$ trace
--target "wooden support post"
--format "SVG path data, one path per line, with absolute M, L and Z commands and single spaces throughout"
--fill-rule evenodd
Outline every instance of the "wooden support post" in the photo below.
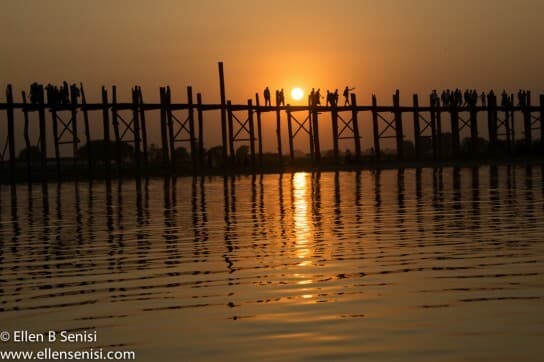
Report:
M 403 141 L 403 133 L 402 118 L 402 114 L 400 110 L 400 97 L 399 90 L 397 90 L 393 98 L 394 102 L 394 106 L 395 110 L 394 109 L 395 121 L 396 140 L 397 152 L 397 157 L 400 161 L 404 158 Z
M 290 105 L 287 105 L 286 114 L 287 112 L 287 120 L 289 143 L 290 161 L 293 162 L 294 160 L 294 150 L 292 124 L 292 117 L 290 107 Z
M 276 116 L 276 128 L 277 148 L 278 156 L 280 164 L 280 168 L 281 166 L 283 161 L 282 150 L 281 127 L 281 115 L 279 105 L 279 100 L 277 96 L 276 99 L 276 110 L 275 108 Z
M 115 84 L 112 88 L 112 123 L 114 132 L 115 142 L 115 147 L 116 161 L 118 169 L 120 169 L 122 160 L 121 151 L 121 141 L 119 129 L 117 102 L 116 87 Z
M 507 147 L 508 152 L 511 152 L 512 150 L 511 128 L 510 126 L 511 120 L 510 121 L 512 111 L 510 106 L 506 104 L 504 111 L 504 115 L 505 119 L 504 121 L 506 137 Z
M 531 108 L 531 93 L 527 91 L 526 100 L 526 101 L 523 107 L 524 125 L 524 132 L 525 142 L 526 146 L 530 146 L 532 142 L 532 131 Z
M 259 94 L 257 93 L 255 94 L 256 106 L 257 127 L 258 147 L 258 162 L 261 167 L 262 167 L 263 159 L 263 154 L 262 133 L 261 114 L 260 107 Z
M 80 84 L 81 100 L 81 105 L 83 116 L 86 142 L 87 154 L 87 161 L 89 172 L 89 176 L 92 177 L 92 173 L 91 171 L 93 167 L 92 148 L 91 142 L 90 129 L 88 113 L 86 102 L 86 98 L 83 86 L 84 85 Z
M 228 125 L 228 147 L 231 161 L 234 162 L 235 158 L 234 139 L 234 132 L 233 117 L 230 99 L 227 103 Z
M 7 104 L 6 111 L 7 115 L 8 133 L 8 141 L 9 157 L 10 180 L 13 185 L 16 179 L 15 175 L 16 169 L 15 141 L 15 132 L 13 96 L 12 86 L 13 85 L 9 84 L 6 89 L 6 100 Z M 28 149 L 27 152 L 31 152 Z
M 334 162 L 338 162 L 339 157 L 338 132 L 338 117 L 337 108 L 336 104 L 333 104 L 331 108 L 331 118 L 332 130 L 333 148 L 333 152 Z
M 539 99 L 540 117 L 540 141 L 542 147 L 544 144 L 544 94 L 541 94 Z
M 478 135 L 477 112 L 475 104 L 470 104 L 469 106 L 470 122 L 471 144 L 471 155 L 473 156 L 477 154 L 478 150 L 478 142 L 479 144 Z
M 191 155 L 193 173 L 197 170 L 198 166 L 197 149 L 195 133 L 194 116 L 193 95 L 191 86 L 187 86 L 187 91 L 188 116 L 189 128 L 190 147 Z
M 439 159 L 442 159 L 444 154 L 443 150 L 442 133 L 442 123 L 441 121 L 442 109 L 441 105 L 436 108 L 436 132 L 437 150 L 437 154 Z
M 378 122 L 377 101 L 376 97 L 373 93 L 372 98 L 372 113 L 373 129 L 374 149 L 375 159 L 376 161 L 380 160 L 380 152 L 381 154 L 380 147 L 379 126 Z
M 352 112 L 353 134 L 354 139 L 355 157 L 355 161 L 359 163 L 361 156 L 361 144 L 359 128 L 358 120 L 358 116 L 356 96 L 354 93 L 350 93 L 351 101 Z
M 437 106 L 436 102 L 437 102 L 431 94 L 429 103 L 430 105 L 430 116 L 431 122 L 432 142 L 432 146 L 433 160 L 437 161 L 438 157 L 437 140 L 436 119 Z
M 223 155 L 224 163 L 226 166 L 228 157 L 227 150 L 228 145 L 227 142 L 228 137 L 227 136 L 227 128 L 226 105 L 226 96 L 224 76 L 223 62 L 218 62 L 219 72 L 220 88 L 221 110 L 221 123 L 222 137 Z
M 57 179 L 60 180 L 61 178 L 60 154 L 59 147 L 59 143 L 58 126 L 57 113 L 54 104 L 51 108 L 51 113 L 53 129 L 53 137 L 54 145 L 55 159 L 56 171 Z
M 111 149 L 110 140 L 109 111 L 107 91 L 104 86 L 102 88 L 102 107 L 103 129 L 104 143 L 105 153 L 104 151 L 105 159 L 104 159 L 106 170 L 106 176 L 109 177 L 110 173 L 110 159 Z
M 314 153 L 316 162 L 319 163 L 321 159 L 320 146 L 319 132 L 318 121 L 318 111 L 314 105 L 311 109 L 312 111 L 311 115 L 312 117 L 312 127 L 313 131 L 314 149 Z
M 309 98 L 308 119 L 308 128 L 310 155 L 310 159 L 313 160 L 315 159 L 315 154 L 314 135 L 314 131 L 313 126 L 312 115 L 313 111 L 312 110 L 313 104 L 313 100 Z
M 138 107 L 139 99 L 138 90 L 136 86 L 132 90 L 132 105 L 133 121 L 134 141 L 135 157 L 136 167 L 138 175 L 140 174 L 141 170 L 141 139 L 140 134 L 139 105 Z
M 459 156 L 460 152 L 460 141 L 459 120 L 457 104 L 454 101 L 450 108 L 451 125 L 452 147 L 452 156 L 455 158 Z
M 40 85 L 38 88 L 40 94 L 38 98 L 38 112 L 39 124 L 40 142 L 41 164 L 41 168 L 42 182 L 45 182 L 47 179 L 47 172 L 48 174 L 47 165 L 47 151 L 46 128 L 46 123 L 45 108 L 43 90 L 43 86 Z
M 248 98 L 248 117 L 249 127 L 250 149 L 251 165 L 253 169 L 255 166 L 255 135 L 254 126 L 253 109 L 252 100 Z
M 72 137 L 72 146 L 74 166 L 77 164 L 78 154 L 79 143 L 80 141 L 78 136 L 77 119 L 77 108 L 78 102 L 77 95 L 72 93 L 71 96 L 71 115 Z M 76 174 L 77 176 L 77 171 Z
M 160 87 L 160 100 L 161 104 L 160 113 L 161 138 L 162 153 L 163 159 L 163 168 L 167 166 L 169 162 L 169 148 L 168 141 L 167 120 L 167 116 L 166 95 L 166 91 L 165 87 Z
M 511 124 L 510 128 L 511 132 L 511 145 L 510 152 L 514 152 L 516 140 L 515 131 L 515 112 L 513 107 L 511 109 L 510 116 Z M 513 106 L 514 105 L 514 96 L 512 93 L 510 96 L 510 100 L 509 104 Z
M 417 94 L 413 94 L 413 106 L 414 112 L 413 110 L 414 130 L 414 141 L 416 156 L 417 159 L 420 160 L 422 159 L 422 155 L 421 134 L 420 122 L 419 111 L 419 103 Z
M 165 97 L 166 102 L 165 102 L 167 118 L 168 134 L 168 141 L 170 153 L 169 155 L 170 159 L 170 167 L 173 172 L 176 167 L 175 146 L 175 142 L 174 123 L 171 105 L 171 91 L 169 86 L 166 86 Z
M 22 95 L 23 106 L 24 124 L 24 136 L 26 152 L 26 159 L 27 177 L 27 181 L 29 184 L 32 180 L 32 165 L 31 154 L 30 150 L 32 145 L 31 144 L 29 133 L 29 117 L 27 107 L 27 101 L 26 94 L 23 90 Z
M 204 146 L 204 140 L 203 117 L 202 102 L 202 98 L 201 93 L 197 93 L 197 108 L 198 130 L 198 155 L 201 168 L 204 167 L 205 163 Z
M 494 93 L 490 93 L 488 96 L 488 122 L 489 144 L 489 150 L 491 154 L 495 155 L 497 143 L 497 104 L 496 97 Z
M 137 86 L 137 98 L 140 114 L 141 136 L 142 143 L 143 149 L 143 158 L 144 168 L 147 169 L 148 167 L 148 148 L 147 133 L 147 129 L 144 103 L 142 94 L 141 87 Z

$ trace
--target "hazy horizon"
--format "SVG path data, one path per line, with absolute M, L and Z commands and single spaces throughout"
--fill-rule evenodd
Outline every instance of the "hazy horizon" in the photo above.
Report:
M 5 55 L 0 58 L 0 81 L 3 88 L 11 82 L 17 90 L 25 88 L 34 81 L 46 83 L 83 82 L 91 99 L 98 99 L 100 86 L 117 85 L 121 96 L 128 98 L 131 85 L 141 85 L 149 101 L 158 99 L 158 86 L 170 84 L 176 101 L 185 100 L 185 87 L 190 84 L 208 103 L 219 100 L 217 62 L 224 61 L 228 97 L 237 103 L 243 103 L 268 85 L 272 89 L 301 87 L 306 91 L 311 88 L 334 89 L 349 85 L 367 103 L 371 92 L 387 98 L 398 87 L 407 102 L 413 92 L 425 93 L 435 88 L 526 89 L 541 93 L 544 76 L 539 69 L 544 60 L 544 53 L 537 45 L 544 33 L 539 23 L 544 3 L 534 0 L 517 1 L 443 2 L 420 0 L 407 3 L 399 1 L 344 1 L 338 4 L 319 1 L 278 1 L 268 4 L 240 0 L 191 2 L 163 1 L 150 3 L 142 0 L 88 3 L 56 0 L 47 1 L 0 2 L 0 20 L 5 30 L 0 35 L 0 43 Z

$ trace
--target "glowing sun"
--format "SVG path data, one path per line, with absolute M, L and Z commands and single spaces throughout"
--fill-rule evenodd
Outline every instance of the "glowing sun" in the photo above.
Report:
M 291 90 L 291 96 L 294 100 L 298 100 L 297 101 L 302 99 L 304 95 L 304 93 L 302 89 L 298 87 L 296 87 Z

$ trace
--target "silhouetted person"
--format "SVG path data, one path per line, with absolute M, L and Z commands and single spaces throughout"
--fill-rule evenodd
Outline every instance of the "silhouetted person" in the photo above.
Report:
M 314 106 L 315 104 L 315 91 L 313 87 L 309 95 L 309 104 L 310 106 Z
M 77 104 L 78 99 L 80 95 L 80 91 L 76 84 L 72 84 L 70 87 L 70 94 L 71 100 L 73 104 Z
M 431 98 L 430 96 L 431 102 L 431 107 L 438 107 L 439 105 L 439 97 L 436 90 L 433 90 L 431 93 Z
M 338 89 L 336 89 L 332 96 L 331 96 L 334 101 L 334 105 L 336 106 L 338 105 L 339 97 L 339 93 Z
M 279 105 L 281 106 L 285 106 L 285 102 L 284 89 L 282 88 L 279 92 Z
M 319 106 L 321 105 L 321 99 L 322 97 L 320 93 L 320 89 L 319 89 L 315 92 L 314 97 L 315 97 L 314 101 L 314 105 Z
M 263 92 L 265 102 L 265 106 L 271 106 L 271 96 L 270 91 L 268 85 Z
M 484 107 L 486 107 L 486 96 L 485 92 L 482 92 L 480 96 L 481 101 L 481 105 Z
M 349 92 L 355 89 L 356 88 L 349 88 L 347 85 L 344 89 L 343 94 L 344 99 L 345 97 L 345 101 L 344 106 L 349 105 L 350 105 L 349 94 Z
M 328 90 L 327 89 L 326 98 L 326 106 L 332 105 L 334 101 L 333 98 L 333 94 Z

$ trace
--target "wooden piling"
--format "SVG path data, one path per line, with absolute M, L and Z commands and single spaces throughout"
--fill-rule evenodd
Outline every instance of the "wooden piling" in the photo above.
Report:
M 230 99 L 227 103 L 228 126 L 228 147 L 231 161 L 234 161 L 235 157 L 234 140 L 233 117 Z
M 226 104 L 226 96 L 224 76 L 223 62 L 218 62 L 219 72 L 220 88 L 221 110 L 221 123 L 222 137 L 223 155 L 224 163 L 226 166 L 228 157 L 227 150 L 227 138 L 228 140 L 227 131 L 227 127 Z
M 472 104 L 469 105 L 469 117 L 471 140 L 471 153 L 474 157 L 478 152 L 478 131 L 477 112 L 476 105 L 472 103 Z
M 112 88 L 112 102 L 111 106 L 112 116 L 112 123 L 114 132 L 115 142 L 115 149 L 116 161 L 118 170 L 120 169 L 122 160 L 121 151 L 121 141 L 119 127 L 118 115 L 117 102 L 116 87 L 115 84 Z
M 163 168 L 166 169 L 166 167 L 169 163 L 169 151 L 168 138 L 167 123 L 166 88 L 164 87 L 160 87 L 160 105 L 161 103 L 160 112 L 161 141 L 163 164 Z
M 187 96 L 188 114 L 189 130 L 190 146 L 192 165 L 192 169 L 194 173 L 198 166 L 197 149 L 195 133 L 194 114 L 193 95 L 191 86 L 187 86 Z
M 77 118 L 77 114 L 78 98 L 75 94 L 71 94 L 71 110 L 72 142 L 73 160 L 74 166 L 77 165 L 78 153 L 79 143 L 80 141 L 78 135 Z M 76 174 L 77 176 L 77 171 Z
M 140 85 L 137 88 L 137 98 L 140 114 L 141 137 L 143 152 L 143 162 L 146 169 L 148 168 L 148 150 L 147 129 L 147 125 L 145 113 L 145 109 L 142 92 Z
M 255 94 L 256 106 L 257 130 L 258 144 L 258 162 L 261 167 L 262 167 L 263 161 L 263 153 L 262 132 L 262 125 L 259 95 L 258 93 Z
M 289 103 L 286 108 L 287 117 L 287 121 L 289 142 L 289 152 L 291 164 L 294 160 L 294 150 L 292 124 L 292 118 L 291 111 Z
M 530 146 L 532 142 L 532 131 L 531 106 L 531 93 L 527 92 L 525 103 L 522 110 L 524 119 L 524 134 L 525 142 L 526 146 Z
M 505 119 L 504 121 L 506 137 L 507 149 L 510 154 L 512 151 L 511 126 L 510 128 L 512 110 L 510 106 L 506 104 L 504 111 L 504 115 Z
M 377 102 L 376 95 L 372 94 L 372 113 L 373 133 L 374 149 L 375 159 L 376 161 L 380 160 L 380 143 L 379 128 L 378 121 Z
M 137 86 L 132 89 L 132 109 L 133 125 L 134 141 L 134 145 L 136 168 L 139 176 L 141 170 L 142 159 L 141 154 L 141 143 L 140 130 L 139 107 L 138 103 L 139 98 Z
M 400 95 L 398 89 L 393 97 L 394 104 L 395 126 L 396 135 L 397 155 L 398 160 L 402 160 L 404 158 L 403 141 L 403 131 L 402 118 L 402 114 L 400 110 Z
M 355 158 L 355 162 L 359 162 L 361 157 L 361 144 L 359 128 L 358 119 L 357 102 L 355 93 L 351 93 L 350 96 L 351 100 L 352 112 L 353 134 L 354 138 Z
M 171 90 L 169 86 L 167 86 L 165 92 L 165 102 L 167 118 L 168 137 L 168 141 L 170 153 L 169 152 L 170 162 L 170 167 L 171 171 L 174 171 L 176 167 L 175 146 L 175 142 L 174 123 L 171 104 Z
M 102 111 L 103 127 L 104 145 L 105 151 L 104 153 L 105 157 L 104 161 L 106 170 L 106 176 L 109 177 L 110 173 L 110 157 L 111 147 L 110 140 L 109 111 L 107 91 L 105 87 L 102 87 Z M 91 155 L 88 156 L 91 157 Z
M 314 153 L 315 159 L 317 163 L 319 163 L 321 159 L 320 146 L 319 131 L 318 122 L 318 111 L 315 105 L 312 108 L 311 117 L 312 115 L 312 125 L 313 133 Z
M 80 84 L 81 100 L 81 107 L 83 115 L 86 142 L 87 152 L 87 161 L 89 172 L 89 176 L 92 177 L 92 173 L 91 171 L 93 168 L 92 148 L 91 144 L 90 127 L 89 122 L 88 111 L 86 102 L 86 98 L 83 86 L 84 85 Z
M 15 139 L 15 125 L 14 116 L 13 93 L 12 86 L 13 85 L 9 84 L 6 89 L 6 97 L 7 105 L 6 110 L 8 129 L 8 140 L 9 158 L 10 180 L 13 185 L 16 179 L 15 175 L 16 169 Z
M 457 105 L 454 100 L 453 105 L 450 105 L 451 130 L 452 144 L 452 155 L 454 158 L 459 156 L 460 152 L 460 138 L 459 117 Z
M 59 145 L 58 124 L 56 108 L 55 106 L 52 106 L 50 111 L 51 111 L 52 122 L 53 130 L 53 138 L 54 144 L 55 162 L 57 179 L 60 180 L 61 178 L 61 173 L 60 156 Z
M 332 132 L 333 148 L 333 152 L 334 162 L 338 162 L 339 157 L 338 132 L 338 118 L 337 105 L 333 103 L 333 104 L 331 108 L 331 118 Z
M 281 166 L 283 161 L 282 150 L 281 127 L 281 115 L 279 105 L 279 98 L 277 95 L 277 91 L 276 93 L 276 107 L 275 111 L 276 115 L 276 131 L 277 147 L 278 157 L 280 164 L 280 168 Z
M 496 97 L 493 92 L 488 95 L 488 100 L 487 104 L 488 110 L 488 122 L 489 144 L 490 152 L 493 153 L 496 151 L 497 143 L 497 101 Z
M 253 109 L 252 100 L 248 98 L 248 117 L 249 129 L 250 149 L 251 165 L 253 169 L 255 166 L 255 161 L 256 157 L 255 152 L 255 135 L 254 126 Z
M 434 95 L 430 95 L 430 101 L 429 99 L 430 109 L 430 116 L 431 128 L 432 136 L 431 136 L 433 160 L 437 161 L 438 157 L 437 139 L 436 120 L 437 105 L 436 102 L 437 102 L 433 96 Z
M 201 168 L 205 166 L 204 161 L 205 163 L 204 146 L 204 138 L 203 119 L 202 102 L 202 98 L 201 93 L 197 93 L 197 109 L 198 131 L 198 152 L 200 164 Z
M 29 117 L 27 107 L 27 101 L 26 94 L 23 90 L 22 95 L 23 107 L 22 111 L 24 116 L 24 136 L 26 152 L 26 158 L 27 180 L 28 184 L 32 182 L 32 165 L 31 154 L 30 150 L 32 145 L 31 144 L 29 133 Z
M 47 151 L 46 128 L 46 121 L 45 110 L 44 97 L 43 86 L 40 85 L 38 89 L 40 94 L 38 98 L 38 112 L 39 124 L 40 142 L 41 164 L 41 168 L 42 182 L 45 182 L 47 179 L 47 172 L 48 174 L 47 165 Z
M 413 109 L 414 131 L 414 143 L 415 147 L 416 157 L 419 161 L 422 157 L 421 140 L 421 130 L 420 125 L 419 108 L 418 95 L 413 93 Z
M 442 133 L 442 121 L 441 117 L 442 113 L 442 107 L 439 105 L 436 109 L 436 137 L 437 155 L 438 159 L 442 159 L 444 154 L 443 150 Z

